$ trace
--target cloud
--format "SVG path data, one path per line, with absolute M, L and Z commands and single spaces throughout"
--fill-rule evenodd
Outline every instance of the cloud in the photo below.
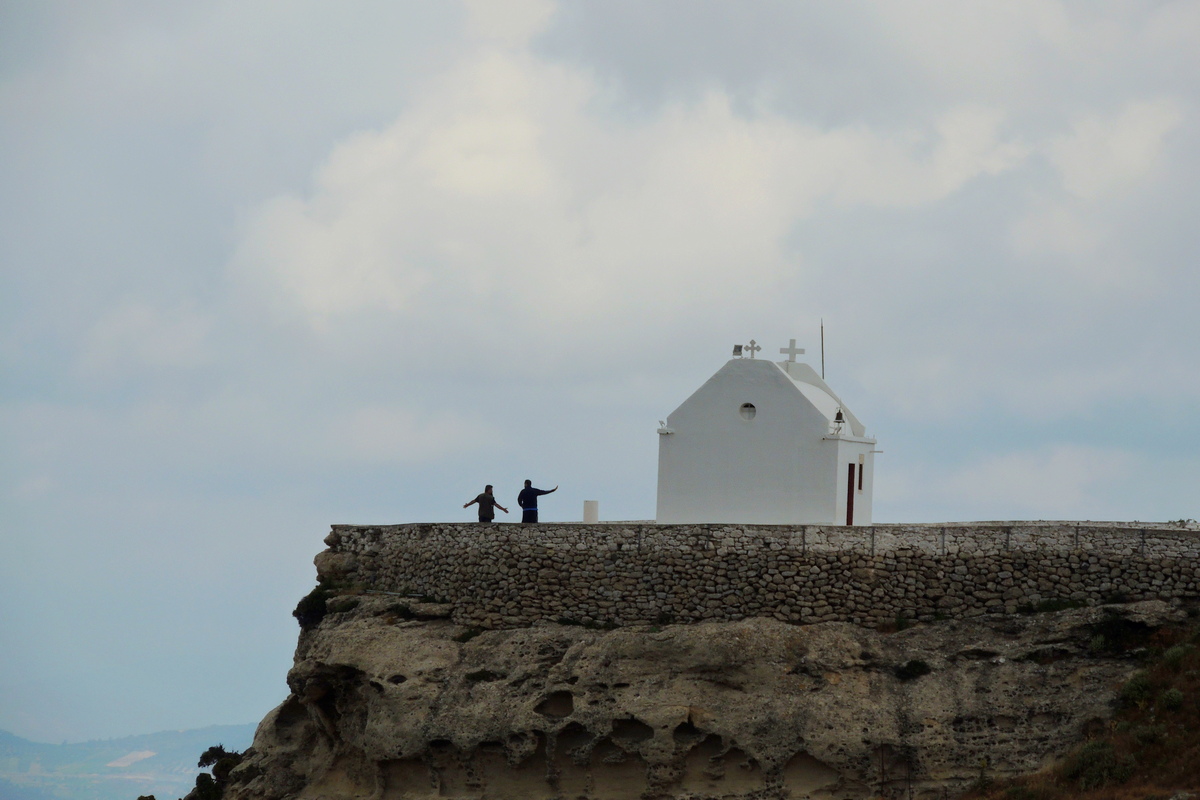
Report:
M 1180 125 L 1183 115 L 1181 103 L 1172 98 L 1159 98 L 1153 100 L 1130 102 L 1114 117 L 1088 116 L 1076 122 L 1069 134 L 1056 138 L 1049 143 L 1048 153 L 1052 162 L 1060 172 L 1066 189 L 1072 194 L 1083 199 L 1092 199 L 1118 191 L 1136 181 L 1146 179 L 1158 165 L 1165 138 Z
M 773 287 L 806 271 L 787 239 L 796 224 L 824 202 L 846 209 L 864 207 L 909 208 L 942 200 L 973 180 L 1010 171 L 1024 159 L 1029 148 L 1005 134 L 1003 112 L 975 105 L 951 108 L 924 129 L 875 131 L 861 126 L 821 128 L 762 109 L 740 114 L 723 91 L 665 107 L 649 118 L 617 119 L 598 112 L 599 88 L 583 70 L 485 44 L 433 81 L 392 125 L 342 141 L 316 175 L 308 196 L 280 195 L 250 215 L 232 269 L 283 316 L 297 315 L 315 330 L 329 331 L 357 314 L 384 313 L 412 336 L 436 320 L 453 320 L 448 346 L 461 347 L 483 338 L 510 343 L 553 340 L 562 353 L 598 347 L 598 330 L 610 346 L 716 313 L 720 308 L 758 303 Z

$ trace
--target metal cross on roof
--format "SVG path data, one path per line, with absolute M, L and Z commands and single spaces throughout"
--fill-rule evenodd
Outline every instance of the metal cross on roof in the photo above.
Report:
M 804 349 L 796 347 L 796 341 L 794 338 L 789 340 L 789 346 L 785 348 L 781 348 L 779 352 L 788 356 L 788 362 L 795 362 L 795 356 L 806 353 Z
M 745 349 L 749 352 L 752 359 L 755 358 L 755 353 L 762 350 L 761 346 L 758 346 L 755 340 L 751 338 L 749 345 Z

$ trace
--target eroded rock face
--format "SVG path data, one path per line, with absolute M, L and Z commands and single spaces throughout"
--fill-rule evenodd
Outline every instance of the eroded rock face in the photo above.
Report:
M 315 630 L 303 634 L 289 682 L 293 694 L 264 720 L 226 798 L 514 798 L 862 798 L 883 795 L 944 797 L 978 778 L 983 762 L 990 776 L 1032 771 L 1082 738 L 1086 726 L 1108 715 L 1112 694 L 1136 667 L 1126 650 L 1157 628 L 1182 615 L 1158 601 L 1020 617 L 993 617 L 931 623 L 888 635 L 842 622 L 796 626 L 769 619 L 596 630 L 552 624 L 478 633 L 442 619 L 402 619 L 384 599 L 364 598 L 354 610 L 327 616 Z

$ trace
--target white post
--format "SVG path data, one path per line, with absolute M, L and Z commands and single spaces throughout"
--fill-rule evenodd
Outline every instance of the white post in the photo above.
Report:
M 594 500 L 584 500 L 583 522 L 589 524 L 599 523 L 598 501 Z

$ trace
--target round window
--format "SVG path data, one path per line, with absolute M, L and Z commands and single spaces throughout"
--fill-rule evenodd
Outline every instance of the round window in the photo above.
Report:
M 750 420 L 754 418 L 756 414 L 756 407 L 750 403 L 745 403 L 740 406 L 739 412 L 742 417 L 747 420 Z

